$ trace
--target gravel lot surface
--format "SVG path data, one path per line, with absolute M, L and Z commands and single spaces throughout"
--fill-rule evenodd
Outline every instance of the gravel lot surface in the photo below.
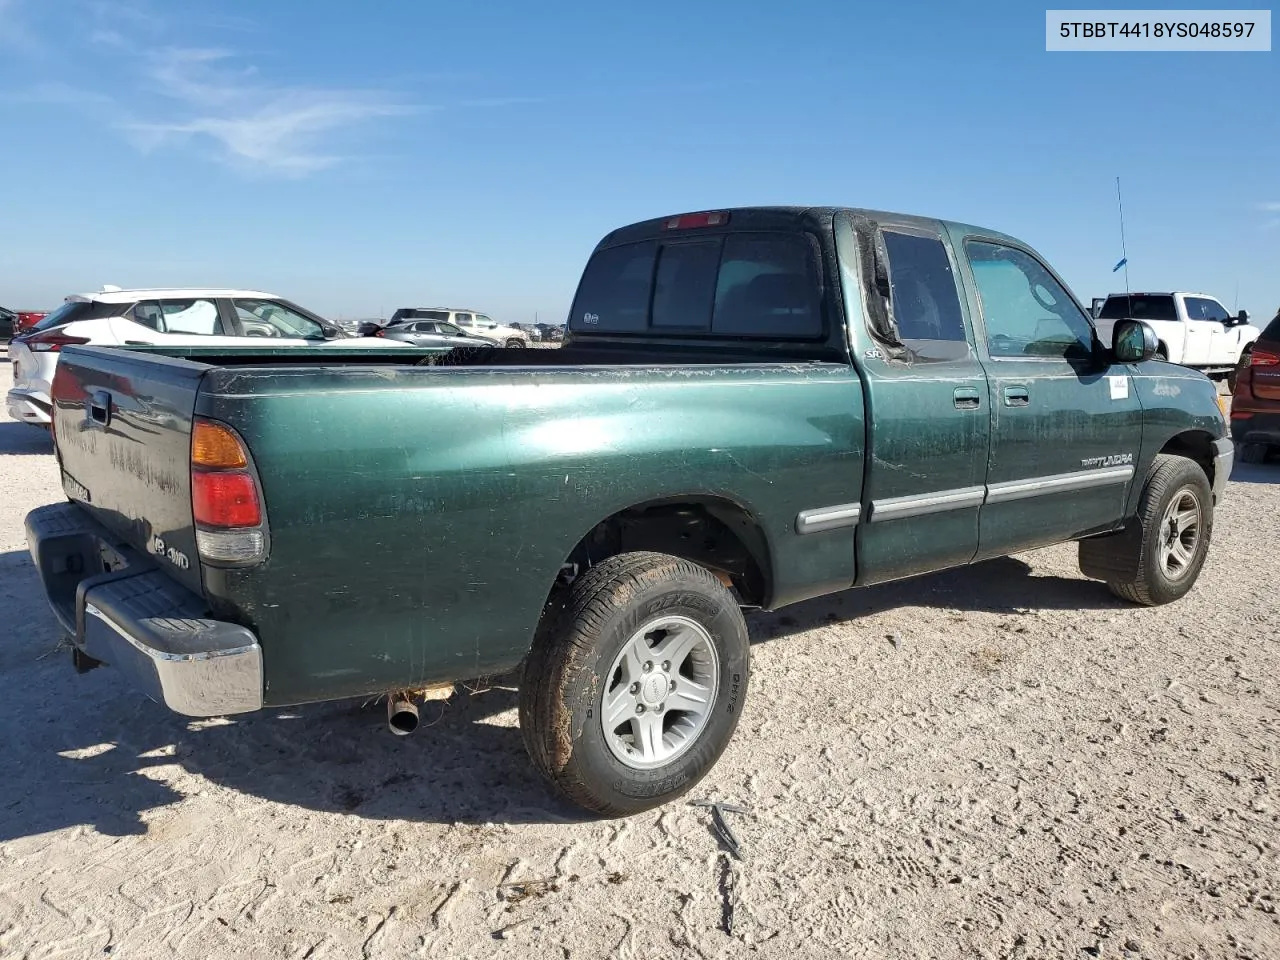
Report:
M 1073 548 L 1057 548 L 753 616 L 753 684 L 738 735 L 720 764 L 689 799 L 718 798 L 750 808 L 729 818 L 745 859 L 733 861 L 712 835 L 708 811 L 682 802 L 623 821 L 587 821 L 549 795 L 521 752 L 511 689 L 499 687 L 424 707 L 424 728 L 408 739 L 390 736 L 381 706 L 321 705 L 234 721 L 186 722 L 130 691 L 110 668 L 75 675 L 26 553 L 21 520 L 30 507 L 62 499 L 46 434 L 0 419 L 0 925 L 1 958 L 697 957 L 1280 957 L 1280 610 L 1275 546 L 1280 543 L 1280 463 L 1235 469 L 1203 578 L 1189 599 L 1162 609 L 1129 608 L 1077 572 Z M 9 387 L 9 363 L 0 355 L 0 394 Z

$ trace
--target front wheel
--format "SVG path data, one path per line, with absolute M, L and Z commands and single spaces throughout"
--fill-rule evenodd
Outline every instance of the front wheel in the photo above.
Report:
M 506 341 L 506 347 L 511 348 L 524 348 L 525 344 L 523 341 L 517 338 L 511 338 Z
M 1212 535 L 1213 515 L 1212 492 L 1205 471 L 1195 460 L 1163 453 L 1156 457 L 1138 505 L 1137 515 L 1121 534 L 1081 541 L 1079 549 L 1080 566 L 1086 575 L 1105 580 L 1113 593 L 1131 602 L 1148 606 L 1168 603 L 1181 598 L 1194 586 L 1206 559 Z
M 733 736 L 746 694 L 749 671 L 749 651 L 746 625 L 733 594 L 705 568 L 675 557 L 653 553 L 630 553 L 608 558 L 579 577 L 548 613 L 527 659 L 520 687 L 520 728 L 534 766 L 568 799 L 594 812 L 609 816 L 628 815 L 656 807 L 687 792 L 712 768 Z

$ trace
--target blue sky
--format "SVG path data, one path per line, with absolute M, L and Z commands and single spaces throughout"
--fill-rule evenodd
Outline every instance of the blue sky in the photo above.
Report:
M 1280 299 L 1280 54 L 1045 53 L 1043 7 L 1020 4 L 924 5 L 675 3 L 356 3 L 303 0 L 0 0 L 0 304 L 35 308 L 101 285 L 234 285 L 269 289 L 332 316 L 382 315 L 407 303 L 468 304 L 509 320 L 563 319 L 584 260 L 599 237 L 622 223 L 673 212 L 757 203 L 809 203 L 876 207 L 976 222 L 1017 235 L 1040 249 L 1085 301 L 1122 285 L 1114 184 L 1122 177 L 1133 288 L 1202 289 L 1268 318 Z

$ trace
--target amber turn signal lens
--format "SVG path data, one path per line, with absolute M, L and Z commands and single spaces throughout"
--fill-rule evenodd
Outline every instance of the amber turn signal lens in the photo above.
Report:
M 247 458 L 244 450 L 237 436 L 226 426 L 211 421 L 195 420 L 193 428 L 191 455 L 191 465 L 215 469 L 246 467 Z

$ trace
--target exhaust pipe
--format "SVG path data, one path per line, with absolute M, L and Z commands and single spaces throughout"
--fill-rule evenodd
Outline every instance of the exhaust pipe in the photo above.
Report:
M 388 697 L 388 725 L 392 733 L 398 736 L 405 736 L 415 731 L 419 723 L 419 713 L 417 705 L 407 696 L 403 694 L 393 694 Z

